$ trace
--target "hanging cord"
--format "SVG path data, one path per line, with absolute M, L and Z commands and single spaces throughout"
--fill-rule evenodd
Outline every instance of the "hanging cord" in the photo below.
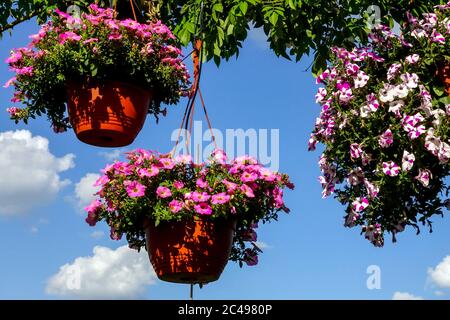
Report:
M 130 4 L 132 11 L 135 22 L 136 21 L 138 20 L 137 17 L 134 6 L 133 0 L 128 1 L 130 2 Z
M 193 60 L 194 68 L 194 81 L 189 94 L 189 98 L 181 124 L 179 130 L 175 146 L 172 151 L 172 155 L 174 155 L 180 139 L 183 126 L 189 135 L 186 139 L 186 149 L 189 154 L 189 146 L 190 136 L 191 135 L 193 126 L 195 109 L 195 103 L 197 95 L 199 96 L 211 135 L 211 137 L 216 149 L 218 148 L 210 120 L 202 94 L 200 90 L 200 82 L 202 71 L 204 50 L 203 52 L 203 40 L 199 37 L 197 35 L 202 33 L 203 27 L 203 1 L 201 5 L 199 17 L 196 25 L 200 25 L 199 31 L 195 30 L 196 39 L 194 43 L 194 47 L 191 55 Z

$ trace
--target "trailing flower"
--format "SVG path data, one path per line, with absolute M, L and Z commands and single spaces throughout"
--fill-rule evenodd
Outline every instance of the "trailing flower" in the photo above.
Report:
M 273 172 L 265 168 L 253 158 L 246 156 L 240 157 L 228 163 L 226 155 L 222 150 L 215 150 L 208 163 L 194 164 L 189 156 L 174 157 L 139 149 L 128 153 L 128 162 L 117 162 L 106 166 L 96 185 L 102 187 L 97 194 L 99 198 L 86 208 L 88 214 L 86 221 L 91 227 L 99 221 L 104 221 L 111 227 L 111 237 L 118 240 L 125 234 L 131 248 L 139 249 L 145 245 L 144 219 L 150 219 L 156 226 L 163 221 L 193 219 L 197 217 L 206 217 L 211 220 L 224 218 L 237 220 L 237 225 L 230 260 L 254 266 L 257 262 L 259 249 L 255 243 L 257 239 L 256 229 L 259 222 L 265 223 L 277 219 L 280 211 L 289 212 L 283 201 L 283 191 L 285 187 L 294 188 L 287 175 Z
M 153 92 L 154 98 L 148 112 L 157 116 L 166 112 L 160 108 L 160 103 L 171 104 L 177 103 L 182 95 L 186 95 L 189 82 L 189 75 L 181 57 L 181 51 L 176 45 L 175 37 L 167 27 L 161 22 L 142 24 L 130 19 L 119 20 L 114 17 L 112 9 L 103 9 L 92 3 L 86 12 L 77 18 L 56 9 L 53 19 L 42 26 L 38 33 L 30 36 L 32 42 L 26 47 L 12 50 L 10 56 L 6 61 L 15 75 L 3 87 L 13 86 L 15 90 L 12 102 L 21 103 L 25 106 L 22 110 L 14 107 L 8 109 L 11 118 L 17 122 L 21 120 L 27 123 L 28 119 L 46 114 L 56 132 L 65 131 L 69 126 L 66 114 L 66 86 L 72 82 L 94 82 L 106 80 L 124 81 Z
M 395 235 L 405 229 L 406 225 L 411 225 L 419 231 L 418 223 L 427 224 L 431 230 L 431 217 L 442 214 L 442 208 L 446 207 L 448 192 L 447 177 L 449 173 L 450 146 L 449 133 L 450 85 L 444 79 L 450 65 L 450 3 L 435 7 L 436 12 L 424 14 L 422 20 L 408 14 L 409 23 L 402 30 L 400 35 L 394 33 L 388 26 L 380 25 L 370 36 L 370 44 L 366 47 L 357 47 L 351 51 L 341 48 L 333 48 L 334 56 L 328 69 L 318 77 L 317 84 L 323 84 L 316 96 L 316 101 L 323 107 L 308 144 L 308 150 L 314 150 L 318 141 L 326 146 L 319 162 L 322 174 L 319 180 L 323 188 L 323 198 L 334 193 L 339 201 L 346 206 L 345 227 L 361 226 L 364 236 L 376 246 L 383 246 L 385 232 L 391 233 L 395 242 Z

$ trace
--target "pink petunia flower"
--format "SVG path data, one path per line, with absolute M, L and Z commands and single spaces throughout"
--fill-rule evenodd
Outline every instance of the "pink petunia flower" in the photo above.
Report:
M 212 213 L 212 209 L 210 205 L 204 202 L 202 202 L 195 205 L 194 204 L 194 209 L 198 214 L 203 215 L 211 215 Z
M 120 40 L 122 39 L 122 35 L 119 33 L 113 33 L 109 35 L 108 38 L 110 40 Z
M 11 108 L 7 108 L 6 110 L 9 114 L 11 117 L 15 117 L 16 115 L 22 111 L 23 110 L 17 107 L 9 107 Z
M 253 191 L 248 185 L 244 184 L 240 187 L 240 190 L 249 198 L 254 198 L 255 196 Z
M 198 178 L 196 181 L 197 188 L 198 187 L 203 189 L 208 187 L 209 186 L 207 181 L 202 178 Z
M 183 202 L 176 200 L 172 200 L 169 204 L 169 210 L 173 213 L 178 213 L 183 207 Z
M 64 44 L 68 41 L 79 41 L 83 38 L 81 36 L 71 31 L 67 31 L 59 35 L 59 40 L 60 44 Z
M 240 178 L 242 182 L 252 182 L 258 179 L 258 174 L 254 172 L 250 172 L 246 171 L 242 173 L 241 178 Z
M 184 183 L 180 181 L 174 181 L 173 186 L 174 184 L 174 187 L 178 190 L 182 189 L 184 187 Z
M 383 162 L 382 167 L 384 169 L 382 169 L 385 174 L 392 177 L 398 175 L 400 170 L 399 166 L 392 161 L 387 161 L 389 162 Z
M 213 195 L 211 199 L 211 203 L 216 205 L 219 204 L 223 204 L 227 203 L 230 199 L 230 196 L 225 193 L 221 193 Z
M 214 161 L 220 164 L 225 164 L 227 160 L 227 156 L 225 152 L 225 151 L 219 149 L 215 149 L 212 154 Z
M 209 200 L 211 196 L 208 193 L 204 192 L 200 193 L 200 192 L 195 191 L 193 192 L 192 193 L 192 200 L 196 202 L 205 202 Z
M 17 79 L 18 78 L 14 77 L 10 79 L 4 84 L 4 86 L 2 87 L 7 88 L 14 84 L 14 83 Z
M 272 182 L 276 180 L 277 179 L 277 175 L 275 173 L 268 169 L 262 167 L 259 169 L 259 173 L 261 177 L 261 178 L 268 182 Z
M 229 193 L 233 193 L 237 188 L 239 186 L 235 183 L 229 181 L 225 179 L 223 179 L 222 182 L 227 188 L 227 190 Z
M 172 194 L 169 188 L 163 186 L 159 186 L 156 191 L 158 197 L 161 198 L 167 198 L 171 196 Z
M 160 164 L 164 167 L 163 168 L 170 170 L 175 166 L 175 162 L 170 158 L 162 158 L 160 159 L 159 160 Z
M 188 164 L 192 163 L 192 159 L 191 155 L 179 155 L 175 158 L 175 162 L 177 163 L 184 164 Z
M 95 181 L 94 186 L 103 186 L 110 181 L 110 180 L 107 175 L 103 175 L 101 176 Z
M 133 181 L 127 180 L 123 183 L 126 188 L 127 193 L 129 197 L 133 198 L 137 197 L 141 197 L 145 195 L 146 186 L 143 185 L 136 181 Z

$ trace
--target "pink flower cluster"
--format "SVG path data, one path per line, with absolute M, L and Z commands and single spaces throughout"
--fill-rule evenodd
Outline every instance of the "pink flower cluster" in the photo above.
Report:
M 125 216 L 135 208 L 148 210 L 147 217 L 155 219 L 177 219 L 181 215 L 190 218 L 194 216 L 209 216 L 213 219 L 220 216 L 248 221 L 253 216 L 256 223 L 261 217 L 261 211 L 269 216 L 281 210 L 289 212 L 283 201 L 283 187 L 294 188 L 287 176 L 264 168 L 256 159 L 246 156 L 239 157 L 229 162 L 224 151 L 215 150 L 208 163 L 194 164 L 189 156 L 172 157 L 141 149 L 128 153 L 128 162 L 119 161 L 107 166 L 102 170 L 103 174 L 94 184 L 100 187 L 99 198 L 86 208 L 88 215 L 86 221 L 91 225 L 95 225 L 96 221 L 105 219 L 115 231 L 111 233 L 120 238 L 128 221 Z M 240 236 L 243 241 L 256 242 L 256 225 L 251 226 L 247 225 Z M 248 260 L 243 260 L 252 265 L 255 261 L 252 249 L 247 252 Z
M 104 9 L 95 4 L 90 4 L 88 13 L 83 13 L 79 19 L 57 9 L 55 11 L 56 15 L 53 20 L 43 25 L 38 33 L 30 36 L 31 41 L 27 47 L 12 50 L 10 56 L 4 61 L 10 65 L 10 70 L 17 75 L 5 83 L 4 87 L 15 86 L 16 92 L 12 102 L 19 102 L 27 99 L 19 89 L 22 82 L 26 82 L 26 78 L 32 78 L 37 64 L 52 50 L 64 46 L 75 51 L 82 47 L 88 48 L 96 56 L 105 44 L 110 45 L 112 40 L 118 47 L 127 41 L 132 42 L 134 46 L 141 48 L 141 59 L 155 60 L 172 70 L 173 76 L 186 85 L 190 77 L 186 67 L 182 60 L 182 54 L 180 49 L 170 44 L 175 37 L 168 27 L 160 21 L 146 24 L 137 22 L 131 19 L 121 20 L 116 19 L 111 8 Z M 178 92 L 180 96 L 186 92 Z M 98 37 L 92 37 L 94 33 Z

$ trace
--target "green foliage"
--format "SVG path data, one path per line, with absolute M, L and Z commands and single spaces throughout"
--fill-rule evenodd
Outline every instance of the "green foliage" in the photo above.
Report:
M 374 19 L 368 11 L 369 6 L 375 5 L 380 7 L 380 16 L 384 23 L 403 22 L 407 10 L 417 15 L 423 12 L 429 12 L 433 5 L 445 3 L 444 0 L 343 0 L 337 1 L 317 0 L 187 0 L 142 0 L 137 2 L 143 12 L 150 4 L 159 10 L 159 16 L 165 24 L 172 28 L 182 44 L 187 45 L 199 37 L 204 38 L 204 56 L 207 61 L 212 59 L 219 65 L 222 58 L 226 60 L 238 55 L 251 27 L 263 28 L 271 48 L 276 55 L 298 61 L 305 55 L 314 55 L 312 70 L 316 75 L 325 67 L 330 54 L 329 49 L 334 46 L 350 47 L 356 42 L 366 43 L 369 30 L 366 22 Z M 55 0 L 15 1 L 9 0 L 0 4 L 1 11 L 0 20 L 0 34 L 4 31 L 10 20 L 21 21 L 38 13 L 45 20 L 46 10 L 57 5 L 63 6 L 69 3 L 78 3 L 93 2 L 92 0 L 74 1 Z M 126 8 L 128 0 L 118 0 L 119 7 Z M 110 0 L 102 0 L 103 5 L 110 5 Z M 201 8 L 203 8 L 201 22 L 199 19 Z

